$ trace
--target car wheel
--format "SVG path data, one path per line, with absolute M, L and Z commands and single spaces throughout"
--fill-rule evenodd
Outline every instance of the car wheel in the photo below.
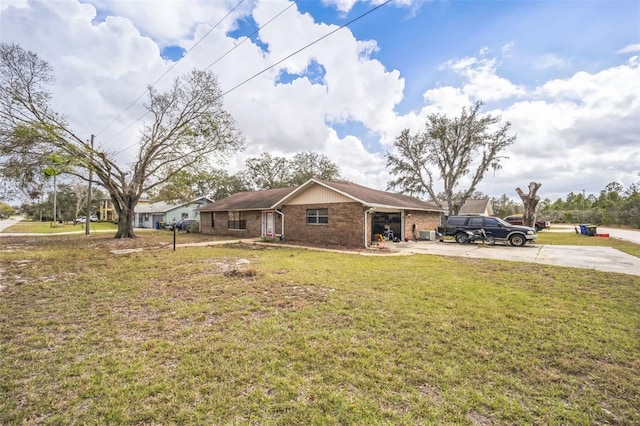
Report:
M 521 247 L 525 245 L 527 241 L 524 235 L 520 234 L 513 234 L 509 239 L 510 244 L 513 246 L 517 246 Z
M 469 242 L 468 236 L 466 234 L 462 233 L 457 233 L 455 236 L 455 241 L 460 244 L 465 244 Z
M 540 226 L 536 224 L 535 227 L 535 231 L 538 232 L 542 229 L 541 228 Z

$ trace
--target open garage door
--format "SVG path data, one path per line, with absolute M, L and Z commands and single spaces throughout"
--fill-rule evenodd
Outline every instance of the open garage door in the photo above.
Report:
M 372 241 L 375 241 L 378 234 L 385 235 L 385 231 L 389 230 L 393 232 L 393 235 L 401 240 L 403 239 L 401 212 L 375 212 L 372 216 L 372 233 L 371 237 Z

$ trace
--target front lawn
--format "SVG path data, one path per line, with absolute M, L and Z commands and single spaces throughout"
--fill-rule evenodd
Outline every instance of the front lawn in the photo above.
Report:
M 30 233 L 49 234 L 75 232 L 84 233 L 86 224 L 82 223 L 78 223 L 74 225 L 72 222 L 62 223 L 43 222 L 27 220 L 23 220 L 2 231 L 4 233 Z M 90 232 L 112 230 L 115 232 L 117 229 L 117 224 L 109 222 L 90 222 Z
M 542 265 L 421 255 L 385 257 L 247 245 L 178 248 L 175 252 L 145 234 L 135 240 L 116 240 L 108 236 L 31 238 L 4 237 L 0 255 L 0 424 L 465 424 L 640 424 L 640 277 Z M 147 249 L 121 256 L 109 251 L 134 246 Z

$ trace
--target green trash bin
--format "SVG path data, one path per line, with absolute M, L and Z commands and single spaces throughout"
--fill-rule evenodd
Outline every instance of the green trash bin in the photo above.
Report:
M 596 234 L 597 228 L 598 227 L 594 225 L 590 225 L 588 226 L 587 227 L 587 235 L 590 236 L 595 236 Z

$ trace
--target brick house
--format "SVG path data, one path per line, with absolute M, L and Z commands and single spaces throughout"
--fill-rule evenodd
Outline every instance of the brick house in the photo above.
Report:
M 349 182 L 333 182 L 316 179 L 311 179 L 300 186 L 296 187 L 237 193 L 226 198 L 200 207 L 201 232 L 214 235 L 242 237 L 274 237 L 312 245 L 337 245 L 351 247 L 367 247 L 381 235 L 390 231 L 401 240 L 420 236 L 423 230 L 433 231 L 440 225 L 443 210 L 435 205 L 413 197 L 376 190 Z

